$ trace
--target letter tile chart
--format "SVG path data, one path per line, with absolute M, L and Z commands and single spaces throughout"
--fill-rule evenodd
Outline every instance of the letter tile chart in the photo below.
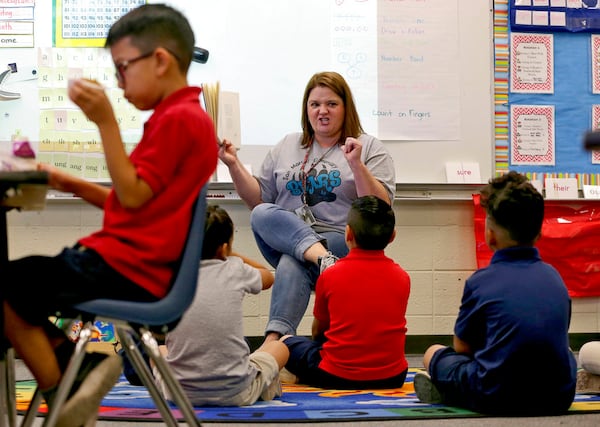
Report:
M 140 0 L 54 0 L 53 48 L 38 48 L 38 78 L 40 119 L 39 160 L 90 180 L 108 181 L 109 177 L 97 128 L 67 96 L 67 87 L 69 79 L 84 78 L 95 80 L 105 87 L 106 93 L 111 102 L 121 130 L 122 138 L 128 152 L 133 149 L 141 136 L 145 116 L 124 99 L 122 90 L 118 88 L 113 62 L 109 51 L 103 48 L 106 34 L 112 23 L 129 10 L 147 2 Z
M 38 152 L 39 160 L 88 179 L 104 181 L 109 179 L 99 134 L 96 124 L 90 121 L 75 104 L 70 101 L 67 94 L 67 87 L 69 79 L 85 77 L 97 81 L 105 87 L 106 93 L 111 102 L 121 130 L 121 136 L 128 152 L 133 149 L 141 136 L 142 124 L 145 119 L 141 117 L 142 113 L 125 100 L 122 90 L 118 88 L 114 72 L 114 67 L 109 51 L 99 48 L 38 48 L 38 75 L 40 122 L 40 134 Z

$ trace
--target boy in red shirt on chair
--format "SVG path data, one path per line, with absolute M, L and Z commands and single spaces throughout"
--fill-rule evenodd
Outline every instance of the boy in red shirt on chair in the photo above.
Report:
M 285 336 L 281 339 L 290 349 L 290 357 L 285 368 L 296 376 L 299 383 L 325 388 L 348 389 L 399 388 L 404 384 L 408 366 L 405 355 L 406 321 L 405 316 L 410 290 L 410 277 L 402 268 L 384 254 L 384 248 L 395 238 L 395 215 L 389 204 L 374 196 L 364 196 L 355 200 L 350 209 L 345 233 L 346 243 L 350 250 L 349 254 L 324 271 L 316 282 L 312 339 L 298 336 Z
M 127 156 L 116 118 L 105 89 L 98 84 L 81 79 L 69 84 L 69 97 L 99 129 L 112 187 L 103 186 L 45 165 L 39 167 L 49 171 L 49 184 L 58 190 L 72 193 L 104 211 L 102 228 L 78 241 L 55 256 L 30 256 L 11 261 L 3 267 L 0 291 L 4 315 L 4 335 L 31 371 L 48 405 L 52 407 L 57 388 L 74 348 L 63 332 L 49 322 L 48 317 L 60 313 L 68 316 L 70 308 L 77 303 L 100 298 L 120 299 L 134 301 L 156 301 L 165 296 L 171 285 L 175 267 L 183 249 L 192 216 L 192 208 L 201 188 L 214 172 L 217 161 L 217 146 L 213 123 L 199 103 L 200 88 L 187 85 L 187 71 L 192 60 L 195 41 L 193 32 L 186 18 L 173 8 L 158 4 L 147 4 L 132 10 L 113 24 L 106 38 L 115 66 L 118 84 L 127 100 L 140 110 L 153 110 L 153 115 L 145 122 L 143 136 L 131 154 Z M 110 390 L 121 372 L 121 358 L 89 352 L 84 359 L 70 396 L 59 414 L 58 427 L 80 427 L 94 416 L 104 394 Z

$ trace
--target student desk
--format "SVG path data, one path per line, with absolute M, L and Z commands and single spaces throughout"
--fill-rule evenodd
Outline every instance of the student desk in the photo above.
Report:
M 44 208 L 47 189 L 48 177 L 47 172 L 41 171 L 17 171 L 13 172 L 0 172 L 0 266 L 8 261 L 8 250 L 6 214 L 10 209 L 29 210 L 40 210 Z
M 44 208 L 48 181 L 48 173 L 43 171 L 17 171 L 13 172 L 0 172 L 0 286 L 2 286 L 2 268 L 8 261 L 7 212 L 12 209 L 27 210 L 40 210 Z M 16 412 L 14 366 L 14 351 L 8 347 L 0 335 L 0 427 L 11 426 L 16 426 Z M 0 331 L 4 329 L 2 307 L 0 304 Z

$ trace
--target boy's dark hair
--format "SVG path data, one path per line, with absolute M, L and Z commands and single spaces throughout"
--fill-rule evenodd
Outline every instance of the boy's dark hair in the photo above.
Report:
M 159 47 L 165 48 L 177 59 L 181 72 L 187 72 L 192 59 L 195 41 L 194 34 L 186 17 L 180 12 L 169 6 L 162 4 L 145 4 L 130 11 L 117 20 L 109 30 L 105 43 L 105 47 L 109 47 L 126 37 L 131 37 L 131 43 L 143 53 L 148 53 Z
M 514 171 L 489 180 L 488 184 L 481 190 L 481 205 L 486 211 L 488 216 L 492 218 L 496 224 L 507 230 L 511 239 L 522 245 L 533 245 L 542 228 L 544 213 L 544 198 L 529 181 L 527 177 Z
M 230 243 L 234 232 L 234 225 L 228 213 L 217 205 L 209 205 L 206 212 L 205 229 L 202 252 L 202 259 L 211 259 L 215 257 L 218 248 L 225 243 Z
M 395 216 L 393 210 L 389 204 L 375 196 L 363 196 L 354 200 L 349 211 L 347 223 L 354 233 L 355 240 L 359 248 L 369 250 L 383 250 L 388 244 L 393 234 L 395 225 Z

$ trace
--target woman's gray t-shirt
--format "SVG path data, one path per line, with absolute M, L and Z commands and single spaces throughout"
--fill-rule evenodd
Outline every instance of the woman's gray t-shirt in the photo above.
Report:
M 301 174 L 302 166 L 307 150 L 310 150 L 304 169 L 307 175 L 306 184 L 307 197 L 306 202 L 318 222 L 312 227 L 318 232 L 337 230 L 343 233 L 347 219 L 347 214 L 353 200 L 357 198 L 354 176 L 339 146 L 332 149 L 322 147 L 314 142 L 311 148 L 302 148 L 300 144 L 302 133 L 292 133 L 285 136 L 276 146 L 271 149 L 264 160 L 257 177 L 260 184 L 262 201 L 276 204 L 288 210 L 293 211 L 302 206 L 302 198 L 303 188 Z M 395 193 L 395 170 L 392 157 L 381 141 L 370 135 L 363 134 L 358 138 L 362 144 L 361 159 L 376 179 L 383 183 L 392 201 Z

